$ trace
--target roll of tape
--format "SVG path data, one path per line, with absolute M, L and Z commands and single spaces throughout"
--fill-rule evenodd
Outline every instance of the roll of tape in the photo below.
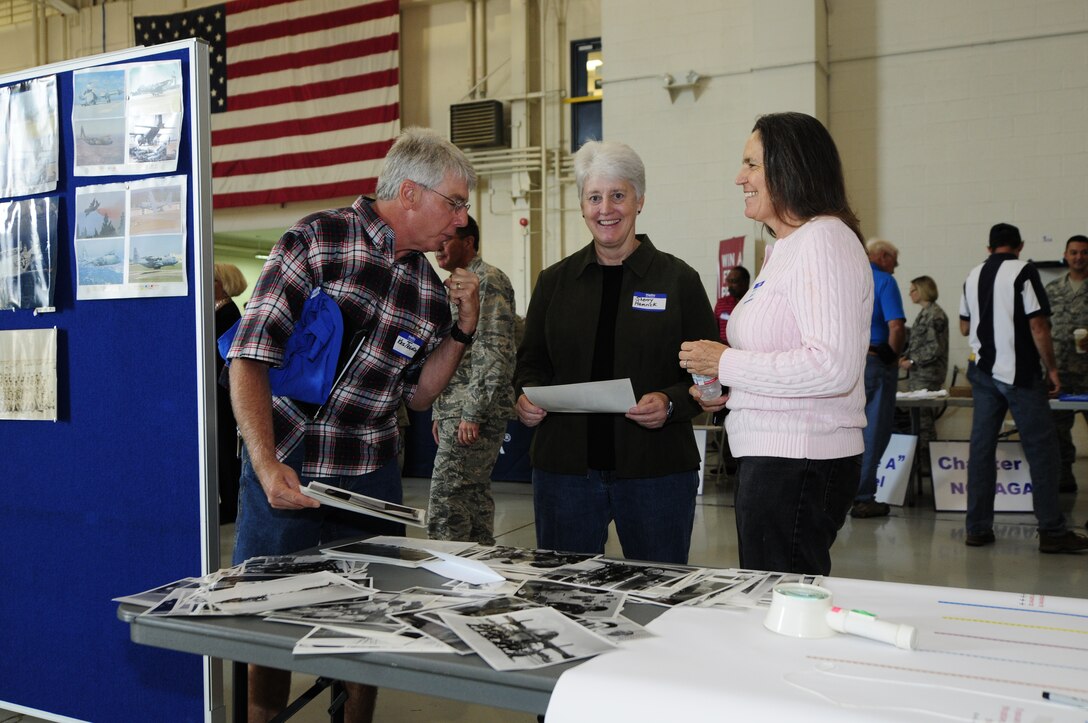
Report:
M 835 632 L 827 622 L 827 613 L 832 607 L 832 595 L 830 591 L 820 586 L 800 583 L 786 583 L 773 587 L 771 606 L 764 620 L 764 627 L 783 635 L 802 638 L 821 638 L 833 636 Z

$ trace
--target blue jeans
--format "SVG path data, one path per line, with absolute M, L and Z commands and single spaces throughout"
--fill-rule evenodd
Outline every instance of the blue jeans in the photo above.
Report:
M 405 525 L 322 505 L 319 509 L 279 510 L 271 507 L 253 469 L 247 450 L 243 447 L 241 476 L 235 546 L 232 558 L 233 564 L 238 564 L 251 557 L 267 555 L 287 555 L 308 548 L 342 539 L 376 535 L 404 535 Z M 303 486 L 313 480 L 395 503 L 402 503 L 401 479 L 396 458 L 377 470 L 363 475 L 320 478 L 299 476 Z M 303 441 L 283 461 L 300 474 L 304 458 Z
M 865 373 L 866 405 L 865 409 L 867 424 L 863 432 L 864 446 L 864 453 L 862 458 L 860 480 L 855 498 L 858 502 L 874 500 L 877 489 L 877 471 L 883 454 L 889 442 L 893 429 L 897 386 L 898 366 L 883 363 L 876 355 L 870 354 L 866 357 Z
M 535 522 L 538 548 L 597 554 L 603 553 L 610 521 L 614 520 L 624 556 L 629 559 L 680 564 L 687 563 L 693 524 L 698 477 L 696 471 L 676 473 L 654 478 L 616 479 L 611 472 L 592 470 L 586 475 L 571 475 L 551 473 L 534 467 L 532 471 Z
M 738 477 L 735 503 L 740 567 L 747 569 L 826 575 L 831 571 L 830 549 L 845 520 L 858 484 L 861 455 L 846 458 L 815 460 L 768 457 L 744 457 L 738 459 Z
M 996 484 L 996 444 L 1006 412 L 1011 410 L 1029 468 L 1032 486 L 1033 507 L 1040 533 L 1065 533 L 1066 524 L 1058 501 L 1058 477 L 1059 451 L 1045 384 L 1041 378 L 1028 387 L 1016 387 L 997 380 L 979 371 L 972 362 L 968 366 L 967 375 L 972 387 L 974 406 L 968 465 L 968 492 L 966 526 L 968 534 L 979 534 L 993 530 Z

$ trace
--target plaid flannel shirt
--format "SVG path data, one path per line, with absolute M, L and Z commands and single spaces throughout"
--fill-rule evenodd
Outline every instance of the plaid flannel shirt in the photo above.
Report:
M 370 201 L 361 197 L 350 207 L 320 212 L 307 217 L 285 232 L 271 252 L 244 313 L 228 358 L 247 358 L 276 366 L 283 362 L 284 347 L 312 289 L 319 286 L 337 302 L 348 325 L 368 331 L 365 341 L 347 366 L 324 406 L 312 421 L 291 399 L 276 396 L 272 400 L 277 457 L 282 460 L 301 441 L 307 450 L 302 475 L 324 477 L 362 474 L 379 468 L 397 454 L 396 412 L 400 403 L 413 397 L 425 359 L 451 331 L 452 319 L 445 288 L 424 255 L 414 252 L 394 261 L 395 241 L 393 231 L 373 212 Z M 415 354 L 405 348 L 417 345 Z

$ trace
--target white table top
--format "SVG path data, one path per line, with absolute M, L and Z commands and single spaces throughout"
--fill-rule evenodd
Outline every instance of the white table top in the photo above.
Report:
M 565 672 L 555 687 L 547 715 L 548 723 L 593 720 L 654 721 L 721 720 L 925 721 L 929 720 L 1088 721 L 1088 711 L 1043 701 L 1043 690 L 1088 699 L 1088 600 L 831 578 L 824 584 L 834 594 L 834 605 L 868 610 L 887 620 L 914 625 L 918 629 L 917 650 L 908 651 L 850 634 L 821 639 L 789 638 L 767 630 L 761 625 L 767 610 L 671 609 L 648 626 L 659 637 L 633 642 Z

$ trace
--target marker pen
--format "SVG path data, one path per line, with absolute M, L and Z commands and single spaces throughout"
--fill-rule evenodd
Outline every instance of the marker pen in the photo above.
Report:
M 852 634 L 891 644 L 901 649 L 910 650 L 914 649 L 916 637 L 916 630 L 913 626 L 882 621 L 872 614 L 862 610 L 849 610 L 834 606 L 826 614 L 827 623 L 834 631 Z
M 1050 702 L 1073 707 L 1088 710 L 1088 699 L 1082 698 L 1044 691 L 1041 696 Z

